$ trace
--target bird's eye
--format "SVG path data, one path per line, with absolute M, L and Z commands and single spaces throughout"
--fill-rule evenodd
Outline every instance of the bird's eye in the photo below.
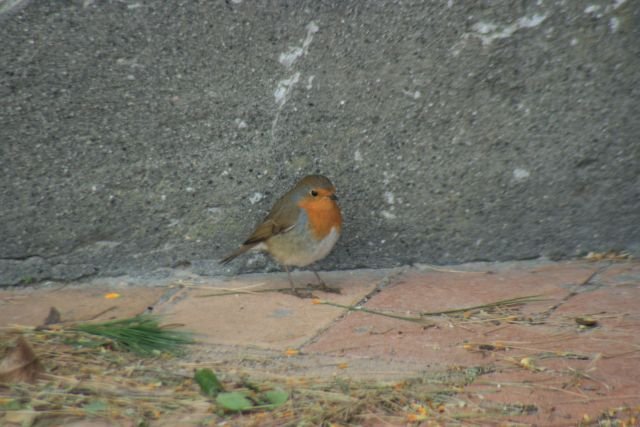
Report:
M 314 197 L 318 196 L 318 192 L 314 190 L 311 190 L 310 194 Z

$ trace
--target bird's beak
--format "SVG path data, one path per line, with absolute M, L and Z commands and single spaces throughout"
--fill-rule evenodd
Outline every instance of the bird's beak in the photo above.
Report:
M 337 195 L 333 194 L 332 194 L 328 197 L 330 197 L 330 199 L 335 201 L 339 199 L 338 198 Z

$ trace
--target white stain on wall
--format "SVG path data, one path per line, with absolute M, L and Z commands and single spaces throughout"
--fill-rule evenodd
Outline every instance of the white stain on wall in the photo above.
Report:
M 513 23 L 505 26 L 486 22 L 478 22 L 471 27 L 474 31 L 471 35 L 479 38 L 484 46 L 490 45 L 495 40 L 511 37 L 516 32 L 522 29 L 534 28 L 546 21 L 547 15 L 536 14 L 530 17 L 522 17 Z
M 389 191 L 387 191 L 384 193 L 387 204 L 391 205 L 395 204 L 395 197 L 393 193 Z
M 527 170 L 522 168 L 517 168 L 513 170 L 513 178 L 517 181 L 523 181 L 529 178 L 531 173 Z
M 393 213 L 382 209 L 381 214 L 385 219 L 393 220 L 391 219 L 395 219 L 398 217 Z
M 616 17 L 612 17 L 609 21 L 609 27 L 611 32 L 614 33 L 619 29 L 620 23 L 618 18 Z
M 254 192 L 249 198 L 249 200 L 252 205 L 257 203 L 263 199 L 264 199 L 265 195 L 259 192 Z
M 300 80 L 301 72 L 295 72 L 288 77 L 279 81 L 276 88 L 273 93 L 277 107 L 276 113 L 272 123 L 271 134 L 272 141 L 275 141 L 275 133 L 280 115 L 283 108 L 289 99 L 294 88 Z M 291 70 L 296 62 L 306 55 L 313 40 L 314 35 L 319 31 L 319 27 L 315 22 L 311 21 L 306 27 L 307 32 L 305 37 L 302 41 L 301 45 L 289 47 L 289 49 L 279 55 L 279 61 L 287 70 Z M 311 89 L 314 76 L 310 76 L 307 82 L 307 89 Z
M 315 78 L 315 76 L 313 75 L 308 77 L 306 88 L 307 90 L 311 90 L 313 86 L 313 81 Z
M 313 40 L 313 35 L 319 31 L 319 27 L 312 21 L 306 26 L 307 32 L 306 36 L 303 41 L 301 46 L 290 47 L 288 51 L 280 54 L 279 58 L 279 62 L 287 68 L 291 68 L 295 62 L 307 53 L 310 45 Z
M 585 8 L 584 13 L 591 14 L 595 14 L 600 10 L 600 6 L 598 5 L 590 5 Z
M 276 89 L 274 92 L 275 101 L 278 106 L 281 107 L 286 103 L 293 88 L 298 82 L 300 77 L 300 73 L 296 71 L 290 78 L 281 80 L 279 81 Z
M 625 3 L 626 3 L 626 0 L 614 0 L 613 3 L 613 7 L 614 9 L 618 9 L 620 7 Z

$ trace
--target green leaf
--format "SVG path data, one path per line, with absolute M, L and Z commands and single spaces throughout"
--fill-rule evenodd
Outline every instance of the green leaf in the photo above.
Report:
M 220 392 L 224 390 L 223 386 L 219 381 L 217 377 L 211 369 L 206 368 L 197 370 L 194 376 L 195 381 L 197 382 L 201 390 L 204 394 L 209 396 L 214 397 Z
M 253 404 L 243 393 L 239 392 L 226 392 L 222 393 L 219 393 L 216 398 L 216 403 L 226 410 L 236 412 L 241 411 L 248 410 L 253 408 Z
M 0 410 L 7 411 L 14 411 L 24 409 L 28 406 L 26 405 L 21 404 L 19 400 L 10 398 L 8 399 L 0 399 Z
M 288 399 L 289 395 L 286 391 L 279 389 L 272 390 L 266 391 L 263 395 L 265 399 L 270 404 L 262 406 L 268 409 L 274 409 L 284 404 Z
M 100 412 L 106 411 L 108 408 L 108 406 L 106 402 L 100 400 L 96 400 L 89 403 L 83 406 L 84 411 L 88 414 L 94 415 Z

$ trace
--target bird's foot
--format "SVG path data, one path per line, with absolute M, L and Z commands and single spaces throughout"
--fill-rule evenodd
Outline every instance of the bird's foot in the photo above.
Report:
M 341 294 L 342 293 L 340 288 L 331 287 L 327 285 L 323 282 L 315 284 L 308 284 L 307 287 L 309 289 L 316 290 L 322 292 L 328 293 Z

